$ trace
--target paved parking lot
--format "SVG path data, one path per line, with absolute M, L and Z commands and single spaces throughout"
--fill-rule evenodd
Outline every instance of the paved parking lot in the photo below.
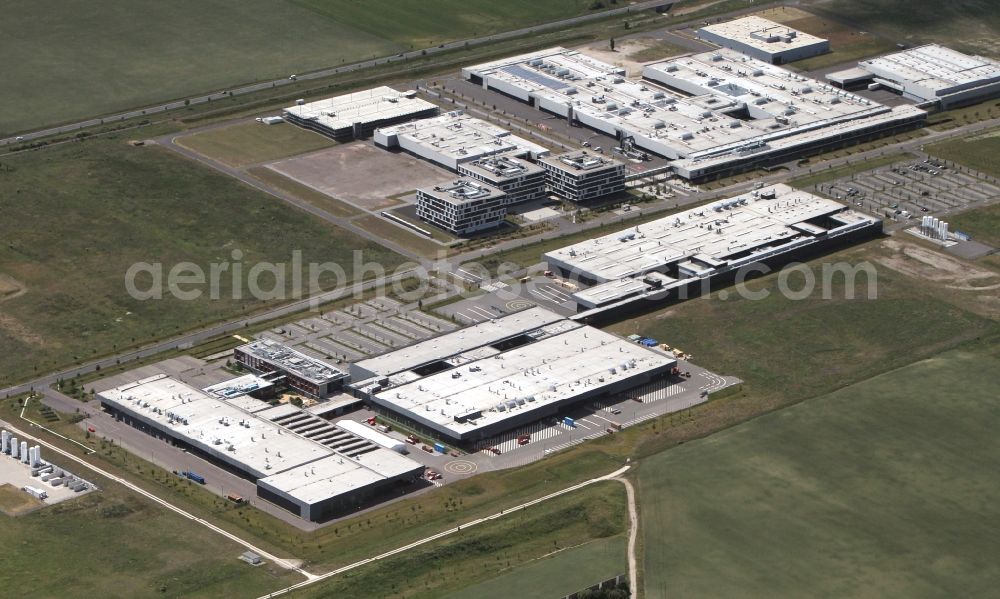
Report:
M 539 305 L 564 315 L 570 315 L 576 312 L 576 303 L 570 297 L 574 290 L 559 284 L 556 280 L 542 276 L 531 277 L 528 281 L 502 281 L 494 280 L 472 269 L 459 268 L 454 273 L 456 277 L 471 284 L 478 285 L 485 293 L 436 308 L 436 312 L 464 325 L 473 324 Z
M 933 157 L 904 161 L 855 174 L 830 182 L 816 184 L 815 190 L 834 198 L 847 202 L 864 211 L 902 223 L 917 221 L 924 215 L 941 216 L 981 206 L 1000 199 L 1000 184 L 982 174 L 963 167 L 953 167 Z
M 295 348 L 314 357 L 339 363 L 349 363 L 405 346 L 436 335 L 456 329 L 458 325 L 445 318 L 418 310 L 413 306 L 388 297 L 379 297 L 276 327 L 257 335 Z

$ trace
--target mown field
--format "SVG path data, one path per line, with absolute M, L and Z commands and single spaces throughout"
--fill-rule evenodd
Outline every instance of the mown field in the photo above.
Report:
M 899 244 L 894 240 L 876 240 L 808 262 L 807 267 L 816 283 L 811 293 L 798 300 L 780 292 L 778 273 L 746 282 L 746 294 L 727 287 L 725 298 L 719 291 L 610 327 L 622 335 L 637 333 L 650 336 L 695 355 L 695 361 L 721 373 L 742 377 L 758 403 L 780 404 L 817 395 L 930 356 L 1000 328 L 995 320 L 999 306 L 991 289 L 957 289 L 965 274 L 955 262 L 932 268 L 911 255 L 913 244 Z M 856 276 L 850 300 L 844 275 L 829 276 L 830 285 L 823 285 L 823 264 L 869 265 L 875 273 L 873 291 L 877 299 L 868 299 L 868 277 L 863 273 Z M 807 278 L 801 273 L 786 275 L 789 290 L 801 292 Z M 1000 273 L 976 283 L 981 286 L 1000 280 Z
M 6 1 L 0 25 L 0 39 L 4 39 L 4 85 L 0 87 L 0 137 L 31 128 L 95 116 L 203 92 L 215 91 L 252 81 L 286 78 L 291 74 L 356 61 L 591 12 L 591 1 L 573 0 L 488 2 L 484 0 L 434 0 L 418 3 L 412 2 L 336 0 L 216 0 L 211 2 L 134 0 L 126 3 L 102 0 L 87 3 L 63 0 L 48 3 L 42 11 L 30 0 Z
M 1000 128 L 983 134 L 962 138 L 955 138 L 926 146 L 925 149 L 929 154 L 970 167 L 997 178 L 1000 178 Z
M 994 431 L 1000 423 L 1000 362 L 995 343 L 948 352 L 757 419 L 644 460 L 639 475 L 645 558 L 645 596 L 651 599 L 669 596 L 699 597 L 854 596 L 888 597 L 988 596 L 1000 581 L 1000 567 L 993 558 L 1000 549 L 995 529 L 1000 519 L 1000 506 L 991 499 L 1000 493 L 1000 476 L 994 466 L 1000 456 L 1000 443 Z
M 259 309 L 266 304 L 249 296 L 248 270 L 259 261 L 289 264 L 294 250 L 302 251 L 303 263 L 331 261 L 340 263 L 351 274 L 353 249 L 362 250 L 364 258 L 392 267 L 401 261 L 399 255 L 292 208 L 275 198 L 158 147 L 130 147 L 121 136 L 112 136 L 21 153 L 0 160 L 0 273 L 16 281 L 23 292 L 0 303 L 0 386 L 98 355 Z M 125 273 L 137 261 L 163 264 L 163 285 L 173 265 L 190 261 L 209 273 L 211 263 L 234 263 L 233 251 L 241 251 L 243 298 L 234 297 L 231 271 L 219 278 L 219 301 L 209 301 L 209 285 L 191 286 L 204 291 L 198 300 L 183 301 L 166 292 L 163 300 L 136 301 L 125 290 Z M 259 278 L 262 290 L 271 289 L 274 279 L 266 273 Z M 139 280 L 140 289 L 153 282 L 144 274 Z M 289 270 L 282 288 L 292 289 Z
M 562 550 L 549 556 L 513 569 L 499 576 L 446 595 L 442 599 L 465 599 L 471 597 L 478 599 L 506 599 L 510 597 L 529 597 L 540 596 L 556 598 L 571 594 L 600 581 L 609 579 L 621 574 L 627 574 L 627 542 L 625 534 L 589 542 L 580 546 Z
M 275 160 L 332 146 L 335 142 L 321 135 L 287 123 L 272 125 L 266 125 L 253 121 L 249 121 L 202 131 L 178 137 L 176 142 L 180 145 L 232 167 L 244 167 L 258 163 Z
M 0 536 L 9 549 L 0 563 L 0 592 L 4 597 L 45 598 L 58 597 L 202 597 L 255 597 L 300 581 L 301 577 L 270 564 L 254 568 L 237 559 L 245 548 L 142 497 L 77 465 L 68 466 L 54 452 L 46 452 L 45 458 L 98 485 L 97 491 L 15 517 L 0 513 Z M 8 400 L 0 406 L 0 417 L 15 423 L 20 410 L 16 401 Z M 41 419 L 33 403 L 29 409 L 29 417 Z M 22 490 L 15 489 L 16 493 L 27 496 Z
M 941 3 L 930 0 L 824 0 L 815 5 L 839 20 L 868 31 L 911 45 L 933 41 L 964 51 L 979 52 L 1000 57 L 1000 15 L 994 0 L 958 0 L 953 2 Z
M 489 598 L 491 594 L 479 594 L 468 586 L 475 581 L 520 574 L 526 578 L 522 584 L 556 573 L 549 560 L 536 561 L 561 550 L 610 539 L 620 550 L 622 534 L 627 524 L 624 487 L 618 482 L 604 482 L 482 526 L 435 543 L 359 569 L 349 576 L 332 578 L 298 594 L 301 598 L 360 597 L 375 599 L 437 599 L 453 594 L 462 597 Z M 585 563 L 594 564 L 595 580 L 587 570 L 574 570 L 563 584 L 547 584 L 552 588 L 571 588 L 565 593 L 599 582 L 604 572 L 621 569 L 624 554 L 608 548 L 588 555 Z M 542 597 L 543 587 L 528 592 L 524 597 Z

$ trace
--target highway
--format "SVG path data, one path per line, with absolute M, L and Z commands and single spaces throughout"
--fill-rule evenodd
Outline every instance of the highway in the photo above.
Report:
M 298 74 L 292 80 L 291 75 L 287 78 L 259 82 L 226 89 L 219 91 L 176 100 L 157 105 L 28 132 L 0 140 L 0 146 L 43 138 L 50 136 L 68 133 L 82 129 L 144 117 L 218 100 L 285 86 L 300 82 L 360 71 L 382 65 L 430 56 L 456 49 L 487 44 L 550 30 L 569 28 L 591 21 L 652 9 L 662 5 L 673 4 L 677 0 L 650 0 L 632 5 L 593 13 L 481 37 L 455 41 L 389 56 Z

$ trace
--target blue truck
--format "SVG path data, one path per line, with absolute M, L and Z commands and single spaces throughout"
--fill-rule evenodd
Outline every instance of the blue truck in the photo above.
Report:
M 205 484 L 205 478 L 202 476 L 192 471 L 185 471 L 181 473 L 181 475 L 193 481 L 203 485 Z

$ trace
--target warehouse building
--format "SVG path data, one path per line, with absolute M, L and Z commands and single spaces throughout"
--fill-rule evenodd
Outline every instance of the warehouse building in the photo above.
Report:
M 475 161 L 458 164 L 458 172 L 463 176 L 483 182 L 504 192 L 506 205 L 512 205 L 530 201 L 543 199 L 547 196 L 545 171 L 542 167 L 522 159 L 504 155 L 483 158 Z
M 581 202 L 621 192 L 625 189 L 625 162 L 591 153 L 584 150 L 571 152 L 555 156 L 543 158 L 540 163 L 547 173 L 547 190 L 565 199 L 575 202 Z
M 285 404 L 251 413 L 227 401 L 209 395 L 163 374 L 98 393 L 103 407 L 117 418 L 156 437 L 185 448 L 212 463 L 248 480 L 256 481 L 258 496 L 310 521 L 323 521 L 352 510 L 366 502 L 397 490 L 402 485 L 413 482 L 424 470 L 422 465 L 391 450 L 384 448 L 293 406 Z M 310 418 L 319 422 L 304 426 L 300 421 Z
M 546 253 L 542 258 L 553 271 L 593 286 L 572 295 L 580 311 L 605 308 L 639 300 L 683 299 L 690 292 L 716 280 L 724 281 L 742 268 L 761 264 L 786 262 L 820 248 L 881 233 L 881 220 L 852 210 L 837 202 L 778 184 L 643 224 Z
M 927 113 L 912 106 L 889 107 L 726 48 L 648 65 L 643 69 L 644 80 L 627 80 L 623 69 L 563 48 L 554 48 L 462 69 L 466 79 L 528 103 L 537 108 L 587 126 L 673 161 L 670 168 L 679 176 L 696 181 L 794 157 L 855 139 L 879 136 L 919 125 Z
M 314 399 L 323 399 L 341 389 L 347 374 L 328 363 L 268 339 L 260 339 L 234 349 L 234 358 L 237 363 L 257 374 L 279 373 L 288 387 L 301 394 Z M 276 382 L 279 380 L 268 375 L 269 380 Z
M 918 102 L 932 102 L 945 109 L 981 101 L 1000 95 L 1000 61 L 981 56 L 968 55 L 934 43 L 863 61 L 858 62 L 859 68 L 870 73 L 873 83 L 883 86 Z M 831 80 L 840 83 L 835 73 Z
M 377 129 L 374 135 L 374 144 L 387 149 L 401 149 L 456 172 L 460 163 L 470 162 L 491 156 L 503 154 L 516 157 L 528 157 L 536 159 L 549 153 L 546 148 L 515 135 L 500 127 L 465 114 L 461 111 L 454 111 L 432 118 L 423 119 L 399 125 Z
M 735 20 L 702 27 L 695 32 L 698 37 L 717 45 L 737 51 L 757 59 L 773 64 L 782 64 L 830 52 L 829 41 L 758 16 L 748 16 Z
M 432 188 L 417 189 L 417 214 L 420 219 L 460 236 L 499 226 L 506 216 L 506 194 L 501 190 L 481 182 L 466 178 L 460 178 L 453 181 L 437 185 Z
M 664 354 L 563 317 L 539 306 L 476 325 L 351 365 L 352 389 L 379 409 L 393 414 L 414 428 L 463 446 L 556 414 L 582 402 L 624 392 L 668 374 L 677 362 Z
M 386 86 L 382 86 L 341 96 L 296 105 L 282 110 L 286 120 L 304 128 L 312 130 L 339 141 L 368 137 L 377 128 L 416 119 L 430 117 L 438 114 L 438 106 L 416 97 L 416 91 L 399 92 Z

